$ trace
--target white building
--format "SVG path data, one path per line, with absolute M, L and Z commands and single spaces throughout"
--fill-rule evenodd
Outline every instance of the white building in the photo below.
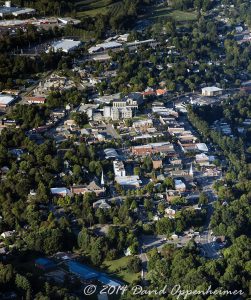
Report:
M 2 233 L 1 234 L 0 236 L 5 239 L 6 238 L 8 238 L 12 236 L 15 232 L 15 230 L 11 231 L 7 231 Z
M 52 44 L 48 49 L 46 52 L 49 53 L 51 51 L 55 52 L 60 51 L 67 53 L 68 53 L 74 50 L 80 46 L 81 45 L 81 41 L 75 41 L 72 39 L 63 39 L 58 41 L 57 41 Z
M 197 143 L 196 146 L 199 151 L 204 152 L 208 152 L 208 148 L 206 144 L 204 143 Z
M 4 17 L 13 15 L 14 16 L 24 15 L 27 14 L 31 14 L 35 13 L 35 9 L 28 8 L 24 8 L 13 6 L 11 6 L 11 1 L 5 1 L 5 5 L 1 6 L 0 7 L 0 17 Z
M 112 107 L 108 106 L 104 106 L 103 111 L 103 115 L 105 119 L 107 119 L 111 118 L 111 111 Z
M 205 96 L 211 97 L 214 96 L 221 95 L 222 93 L 222 89 L 221 89 L 217 87 L 213 86 L 214 87 L 208 87 L 202 88 L 202 95 Z
M 111 119 L 115 121 L 118 120 L 128 119 L 132 118 L 133 114 L 132 109 L 130 108 L 124 107 L 122 108 L 112 107 L 110 111 L 110 115 Z
M 113 167 L 115 176 L 117 176 L 121 177 L 126 176 L 126 173 L 123 162 L 122 161 L 118 161 L 116 160 L 114 161 L 113 162 Z
M 104 152 L 106 156 L 105 157 L 106 159 L 115 158 L 117 159 L 119 156 L 119 155 L 115 149 L 113 148 L 106 148 L 108 149 L 104 149 Z
M 112 42 L 109 42 L 98 44 L 95 46 L 89 48 L 88 51 L 91 54 L 98 52 L 99 52 L 115 49 L 122 47 L 122 44 L 114 41 L 110 41 Z
M 68 195 L 70 195 L 71 191 L 70 193 L 70 190 L 64 187 L 59 187 L 54 188 L 51 188 L 50 191 L 52 195 L 60 196 L 64 197 Z
M 153 126 L 153 123 L 152 119 L 149 119 L 145 120 L 141 120 L 133 122 L 133 128 L 138 129 L 143 129 L 148 128 Z
M 3 109 L 11 105 L 16 99 L 17 98 L 10 95 L 0 94 L 0 110 L 1 108 Z
M 186 186 L 184 182 L 183 181 L 178 179 L 174 179 L 175 190 L 184 191 L 186 190 Z
M 119 185 L 129 187 L 140 187 L 141 182 L 142 184 L 141 180 L 140 180 L 138 175 L 135 175 L 131 176 L 117 176 L 116 175 L 115 180 Z

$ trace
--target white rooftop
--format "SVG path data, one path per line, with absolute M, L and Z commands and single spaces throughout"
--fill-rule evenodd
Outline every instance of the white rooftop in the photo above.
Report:
M 208 148 L 206 144 L 204 143 L 197 143 L 196 145 L 198 149 L 199 150 L 204 152 L 208 152 Z
M 70 190 L 64 187 L 58 187 L 54 188 L 51 188 L 50 190 L 52 194 L 69 194 L 70 192 Z
M 220 91 L 223 89 L 213 86 L 211 87 L 206 87 L 202 88 L 202 91 L 206 91 L 215 92 Z
M 15 97 L 8 95 L 6 95 L 0 94 L 0 105 L 8 105 L 15 100 Z
M 122 46 L 122 44 L 117 42 L 111 41 L 109 42 L 98 44 L 97 45 L 90 48 L 89 48 L 88 52 L 91 53 L 97 51 L 102 48 L 105 50 L 106 49 L 117 48 Z
M 129 186 L 135 185 L 137 186 L 138 185 L 142 182 L 141 181 L 137 175 L 132 175 L 134 176 L 116 176 L 115 179 L 116 182 L 121 185 L 131 185 Z
M 62 39 L 62 40 L 54 42 L 51 46 L 55 51 L 60 50 L 64 51 L 62 52 L 67 52 L 77 47 L 81 44 L 81 41 L 75 41 L 71 39 Z

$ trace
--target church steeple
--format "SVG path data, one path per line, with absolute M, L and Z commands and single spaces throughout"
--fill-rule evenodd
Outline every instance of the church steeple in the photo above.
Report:
M 189 176 L 193 177 L 194 176 L 193 167 L 192 163 L 191 163 L 189 171 Z
M 102 169 L 101 181 L 101 185 L 104 186 L 105 182 L 104 181 L 104 176 L 103 171 Z

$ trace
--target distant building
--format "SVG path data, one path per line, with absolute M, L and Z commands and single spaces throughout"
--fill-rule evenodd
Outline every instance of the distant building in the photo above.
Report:
M 31 104 L 45 104 L 46 100 L 46 98 L 44 97 L 27 97 L 27 102 Z
M 3 94 L 0 94 L 0 109 L 5 109 L 12 104 L 14 104 L 12 103 L 16 100 L 16 96 L 7 95 Z
M 84 195 L 86 193 L 95 193 L 97 197 L 98 197 L 104 194 L 105 190 L 105 188 L 97 183 L 98 182 L 92 181 L 90 184 L 86 185 L 73 185 L 71 188 L 71 193 L 74 194 L 78 194 L 76 195 L 82 194 Z
M 60 17 L 59 19 L 58 17 L 58 21 L 65 25 L 69 24 L 76 25 L 81 23 L 81 21 L 76 19 L 74 19 L 70 17 L 63 17 L 65 18 Z
M 132 175 L 134 176 L 117 176 L 116 175 L 115 180 L 119 185 L 127 187 L 140 187 L 141 181 L 137 175 Z
M 221 95 L 222 93 L 222 89 L 221 89 L 217 87 L 204 87 L 206 88 L 202 88 L 202 95 L 205 96 L 211 97 L 214 96 Z
M 111 110 L 111 114 L 110 116 L 112 120 L 117 121 L 117 120 L 130 119 L 133 117 L 133 113 L 131 108 L 127 108 L 127 107 L 120 108 L 112 107 Z
M 50 190 L 52 195 L 57 196 L 66 197 L 64 196 L 70 195 L 70 190 L 65 187 L 59 187 L 54 188 L 51 188 Z
M 153 126 L 153 122 L 152 119 L 147 119 L 145 120 L 141 120 L 133 122 L 133 128 L 138 129 L 144 131 Z
M 5 1 L 5 5 L 4 6 L 0 6 L 0 17 L 2 17 L 2 18 L 7 16 L 11 16 L 12 15 L 16 17 L 20 15 L 32 14 L 35 13 L 35 9 L 29 8 L 24 8 L 11 6 L 11 1 Z
M 186 190 L 186 186 L 184 182 L 183 181 L 178 179 L 174 179 L 175 190 L 177 190 L 181 192 L 185 191 Z
M 80 46 L 81 45 L 81 41 L 76 41 L 72 39 L 63 39 L 58 41 L 57 41 L 53 43 L 53 44 L 49 46 L 48 50 L 46 50 L 47 53 L 51 51 L 55 52 L 60 51 L 67 53 L 68 53 L 74 50 Z
M 104 149 L 104 152 L 106 156 L 104 157 L 107 159 L 113 158 L 117 159 L 119 156 L 119 155 L 115 149 L 111 148 L 106 148 L 108 149 Z
M 0 236 L 5 239 L 6 238 L 8 238 L 12 236 L 15 232 L 15 230 L 11 231 L 7 231 L 2 233 L 1 234 Z
M 118 161 L 116 160 L 114 161 L 113 162 L 113 167 L 115 176 L 126 176 L 126 173 L 123 162 L 122 161 Z
M 93 203 L 93 208 L 96 209 L 102 209 L 104 210 L 111 209 L 111 207 L 104 199 L 100 199 L 102 200 L 99 200 Z
M 160 142 L 158 143 L 153 143 L 145 145 L 136 146 L 132 147 L 132 154 L 141 156 L 144 155 L 149 155 L 158 153 L 162 153 L 170 155 L 173 155 L 174 153 L 174 148 L 172 144 L 168 142 Z
M 154 169 L 159 169 L 163 167 L 162 160 L 163 159 L 159 158 L 155 157 L 156 158 L 152 158 L 153 168 Z
M 109 42 L 98 44 L 95 46 L 89 48 L 88 51 L 91 54 L 99 52 L 106 51 L 114 49 L 121 48 L 122 46 L 122 44 L 114 41 L 110 41 L 112 42 Z
M 162 96 L 166 95 L 168 91 L 165 89 L 157 89 L 156 92 L 157 97 L 158 96 Z
M 165 195 L 166 193 L 166 198 L 167 202 L 171 203 L 172 201 L 172 200 L 176 199 L 176 198 L 181 196 L 181 194 L 179 190 L 167 190 L 166 188 L 166 191 Z
M 176 210 L 172 208 L 166 208 L 165 211 L 165 215 L 170 218 L 175 218 L 176 212 Z

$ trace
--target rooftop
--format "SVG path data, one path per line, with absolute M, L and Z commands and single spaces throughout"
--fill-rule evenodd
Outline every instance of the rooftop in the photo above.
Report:
M 7 105 L 9 104 L 15 100 L 15 97 L 8 95 L 6 95 L 0 94 L 0 105 Z

